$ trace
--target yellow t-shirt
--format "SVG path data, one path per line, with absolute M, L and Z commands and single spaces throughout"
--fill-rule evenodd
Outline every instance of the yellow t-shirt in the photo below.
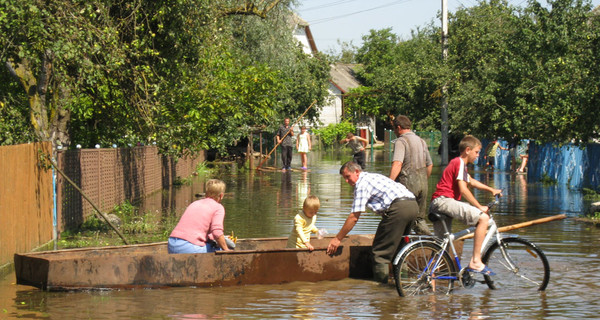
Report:
M 488 149 L 487 156 L 492 157 L 496 157 L 497 151 L 499 144 L 498 142 L 493 142 L 493 144 L 489 146 L 488 145 Z
M 287 248 L 306 248 L 306 245 L 304 243 L 310 240 L 310 234 L 319 232 L 315 225 L 316 219 L 316 214 L 311 218 L 309 218 L 302 212 L 296 215 L 294 219 L 294 225 L 292 229 L 291 233 L 288 239 Z

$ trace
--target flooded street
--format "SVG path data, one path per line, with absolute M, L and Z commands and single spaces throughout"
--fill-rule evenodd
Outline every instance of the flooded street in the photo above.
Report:
M 586 319 L 599 318 L 600 303 L 597 296 L 600 291 L 600 229 L 571 219 L 567 219 L 510 231 L 537 244 L 547 255 L 551 269 L 550 284 L 545 292 L 517 292 L 488 289 L 486 285 L 478 284 L 473 289 L 460 289 L 447 296 L 399 297 L 394 287 L 365 280 L 349 279 L 339 281 L 299 282 L 277 285 L 257 285 L 228 287 L 76 292 L 44 292 L 32 287 L 15 285 L 14 273 L 0 280 L 0 318 L 51 319 L 351 319 Z M 318 195 L 321 203 L 316 225 L 335 235 L 347 217 L 352 201 L 352 188 L 344 182 L 338 172 L 342 163 L 351 158 L 348 153 L 328 152 L 312 152 L 309 157 L 309 172 L 281 172 L 239 171 L 234 167 L 224 166 L 217 177 L 227 182 L 227 194 L 223 201 L 226 210 L 225 229 L 239 237 L 264 237 L 287 236 L 291 230 L 293 217 L 308 194 Z M 496 208 L 495 218 L 499 227 L 563 213 L 571 217 L 578 216 L 588 205 L 579 191 L 562 186 L 545 186 L 540 183 L 528 183 L 526 176 L 506 172 L 488 173 L 476 167 L 474 177 L 478 180 L 504 190 L 505 196 Z M 194 198 L 194 194 L 203 191 L 200 179 L 193 184 L 180 188 L 169 194 L 159 193 L 143 202 L 142 209 L 180 214 Z M 388 155 L 381 151 L 367 158 L 367 171 L 388 174 L 390 166 Z M 352 234 L 374 233 L 380 217 L 371 213 L 362 215 Z M 431 194 L 441 173 L 441 167 L 435 167 L 429 184 Z M 481 202 L 490 201 L 489 196 L 475 193 Z M 463 256 L 470 255 L 471 242 L 467 242 Z M 299 167 L 299 157 L 295 154 L 292 167 Z

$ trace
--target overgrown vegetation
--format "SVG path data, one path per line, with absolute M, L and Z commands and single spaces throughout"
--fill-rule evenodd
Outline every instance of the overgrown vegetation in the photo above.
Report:
M 547 186 L 555 185 L 557 184 L 557 180 L 553 178 L 552 178 L 545 173 L 544 173 L 541 178 L 540 181 L 543 184 Z
M 176 177 L 172 184 L 175 186 L 179 186 L 186 185 L 190 184 L 195 177 L 198 176 L 209 176 L 215 174 L 216 170 L 214 167 L 209 167 L 206 161 L 203 162 L 198 164 L 192 175 L 186 178 Z
M 584 196 L 584 200 L 600 200 L 600 192 L 599 192 L 596 190 L 587 188 L 583 188 L 582 191 Z
M 114 208 L 113 212 L 121 221 L 119 228 L 129 243 L 133 244 L 138 243 L 148 243 L 162 241 L 166 241 L 169 235 L 177 223 L 180 218 L 173 215 L 163 215 L 160 211 L 140 213 L 137 207 L 128 202 L 126 202 Z M 122 245 L 123 243 L 121 239 L 110 227 L 104 220 L 100 220 L 95 216 L 90 216 L 77 231 L 66 231 L 62 233 L 58 245 L 60 249 L 116 245 Z
M 539 142 L 584 144 L 600 136 L 600 112 L 600 64 L 594 62 L 600 60 L 600 13 L 592 11 L 591 1 L 573 0 L 525 1 L 519 7 L 511 6 L 506 0 L 486 0 L 469 7 L 463 7 L 449 15 L 448 59 L 444 61 L 441 56 L 441 32 L 438 20 L 418 28 L 407 41 L 401 39 L 389 29 L 373 30 L 363 37 L 363 45 L 356 49 L 355 61 L 361 65 L 357 73 L 364 86 L 353 90 L 348 94 L 346 109 L 350 114 L 361 113 L 375 116 L 383 123 L 389 123 L 390 115 L 405 114 L 412 118 L 414 130 L 433 131 L 441 129 L 440 107 L 445 87 L 447 91 L 449 131 L 474 134 L 479 137 L 503 137 L 534 138 Z
M 589 214 L 585 217 L 593 220 L 600 220 L 600 212 L 596 212 L 594 213 Z
M 244 138 L 257 125 L 274 131 L 284 117 L 297 118 L 315 98 L 319 107 L 325 104 L 329 74 L 329 64 L 325 55 L 305 55 L 293 36 L 295 0 L 239 1 L 90 0 L 76 1 L 0 0 L 0 145 L 52 139 L 55 144 L 72 146 L 156 144 L 163 153 L 177 155 L 213 148 L 222 151 Z M 450 132 L 471 133 L 479 137 L 535 137 L 537 141 L 582 144 L 600 136 L 600 86 L 600 16 L 593 12 L 590 0 L 550 0 L 543 4 L 533 0 L 516 7 L 503 0 L 483 0 L 470 7 L 462 7 L 449 15 L 448 59 L 443 61 L 440 53 L 441 31 L 438 22 L 418 27 L 409 40 L 401 39 L 389 29 L 371 30 L 360 47 L 343 44 L 341 61 L 358 63 L 357 75 L 363 86 L 349 91 L 345 97 L 346 116 L 357 121 L 364 115 L 375 116 L 381 123 L 388 124 L 391 116 L 404 113 L 413 119 L 413 130 L 434 131 L 440 130 L 440 103 L 447 89 Z M 307 113 L 304 118 L 313 123 L 319 112 L 318 106 Z M 328 144 L 337 137 L 333 134 L 324 138 Z
M 214 167 L 209 167 L 208 163 L 205 161 L 198 163 L 198 164 L 194 172 L 195 172 L 196 175 L 210 175 L 217 171 L 216 170 Z
M 119 145 L 156 144 L 163 154 L 181 155 L 211 148 L 223 151 L 244 137 L 258 124 L 275 129 L 283 117 L 297 117 L 315 99 L 321 106 L 326 96 L 329 67 L 325 57 L 305 54 L 293 35 L 295 24 L 291 7 L 294 0 L 240 1 L 218 0 L 211 1 L 111 0 L 72 1 L 0 0 L 0 130 L 0 144 L 24 143 L 35 139 L 73 147 L 78 143 L 85 147 Z M 319 111 L 315 108 L 305 115 L 305 119 L 314 119 Z
M 324 147 L 332 146 L 335 142 L 345 138 L 348 132 L 355 133 L 356 127 L 351 123 L 347 121 L 343 121 L 338 124 L 330 124 L 324 128 L 318 129 L 313 129 L 314 133 L 319 136 Z

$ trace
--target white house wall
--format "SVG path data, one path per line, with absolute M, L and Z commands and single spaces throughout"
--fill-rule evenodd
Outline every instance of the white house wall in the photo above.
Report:
M 342 106 L 341 91 L 336 87 L 330 83 L 328 88 L 329 96 L 329 104 L 323 106 L 321 110 L 319 119 L 323 124 L 323 126 L 327 126 L 329 124 L 336 124 L 341 122 L 342 112 Z
M 297 27 L 294 32 L 294 36 L 302 45 L 302 46 L 304 53 L 313 55 L 312 54 L 308 38 L 304 27 Z

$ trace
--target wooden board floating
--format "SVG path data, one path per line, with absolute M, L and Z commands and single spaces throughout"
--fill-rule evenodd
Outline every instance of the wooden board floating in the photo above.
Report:
M 497 228 L 499 232 L 505 232 L 517 229 L 548 222 L 552 221 L 565 219 L 567 217 L 566 214 L 561 214 L 543 218 L 529 221 L 521 223 L 511 225 Z M 472 233 L 462 237 L 456 240 L 463 240 L 470 239 L 474 237 L 474 233 Z

